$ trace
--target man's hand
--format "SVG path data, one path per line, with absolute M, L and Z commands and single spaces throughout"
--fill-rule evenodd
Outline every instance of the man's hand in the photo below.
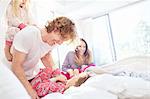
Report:
M 31 97 L 31 99 L 40 99 L 37 94 L 35 90 L 31 90 L 30 89 L 29 94 Z

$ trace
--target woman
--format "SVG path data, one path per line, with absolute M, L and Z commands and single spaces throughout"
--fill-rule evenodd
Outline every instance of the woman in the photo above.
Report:
M 35 26 L 28 26 L 15 35 L 13 43 L 13 55 L 12 66 L 12 70 L 17 77 L 24 86 L 28 93 L 31 97 L 33 99 L 39 99 L 38 95 L 32 87 L 30 83 L 31 80 L 34 79 L 35 75 L 37 75 L 39 71 L 39 66 L 37 66 L 38 63 L 40 58 L 45 67 L 53 68 L 52 67 L 54 64 L 51 55 L 51 51 L 55 45 L 59 44 L 59 45 L 63 43 L 64 41 L 69 40 L 74 40 L 74 39 L 76 36 L 75 28 L 75 24 L 69 19 L 65 17 L 59 17 L 49 22 L 48 23 L 45 27 L 41 28 L 39 28 Z M 61 76 L 56 78 L 58 80 L 62 81 L 64 80 Z
M 80 40 L 80 44 L 76 47 L 75 51 L 72 51 L 68 52 L 68 53 L 62 66 L 62 70 L 68 73 L 66 75 L 68 79 L 73 76 L 79 74 L 79 72 L 80 72 L 84 71 L 87 67 L 92 66 L 94 66 L 94 64 L 92 64 L 92 56 L 90 50 L 89 51 L 88 46 L 85 40 L 81 38 Z
M 36 24 L 33 22 L 33 18 L 31 17 L 31 13 L 28 12 L 30 12 L 29 9 L 29 0 L 12 0 L 7 9 L 6 15 L 7 25 L 8 23 L 8 28 L 6 34 L 6 42 L 4 52 L 5 50 L 5 55 L 8 61 L 12 61 L 12 57 L 13 58 L 11 53 L 10 50 L 13 42 L 14 36 L 17 32 L 21 30 L 27 25 Z

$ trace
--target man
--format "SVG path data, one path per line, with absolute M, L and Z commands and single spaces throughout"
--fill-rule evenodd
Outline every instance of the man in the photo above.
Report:
M 20 31 L 16 34 L 13 42 L 13 46 L 14 50 L 13 51 L 12 70 L 24 86 L 28 93 L 31 97 L 33 99 L 39 99 L 38 95 L 37 94 L 33 89 L 29 81 L 33 79 L 37 73 L 38 73 L 39 69 L 37 65 L 40 59 L 43 63 L 45 67 L 51 67 L 52 69 L 53 63 L 52 58 L 50 53 L 53 48 L 56 44 L 62 44 L 64 41 L 71 40 L 69 39 L 74 40 L 76 36 L 75 28 L 75 24 L 69 19 L 65 17 L 59 17 L 49 22 L 48 23 L 44 28 L 40 28 L 33 26 L 28 26 Z M 60 80 L 63 80 L 61 79 L 63 78 L 59 77 Z

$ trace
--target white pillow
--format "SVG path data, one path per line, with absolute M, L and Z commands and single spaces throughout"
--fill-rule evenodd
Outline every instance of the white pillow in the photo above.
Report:
M 10 98 L 17 99 L 31 99 L 30 97 L 23 86 L 17 78 L 12 72 L 12 71 L 2 64 L 2 62 L 0 62 L 0 98 L 3 99 L 12 99 Z

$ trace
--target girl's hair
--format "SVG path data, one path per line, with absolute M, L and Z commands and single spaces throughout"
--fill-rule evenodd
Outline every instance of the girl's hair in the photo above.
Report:
M 11 1 L 12 7 L 12 9 L 14 16 L 18 17 L 16 16 L 20 16 L 20 12 L 19 12 L 21 1 L 22 0 L 13 0 Z M 25 5 L 25 9 L 27 12 L 28 13 L 29 8 L 29 4 L 30 0 L 26 0 Z
M 88 50 L 88 45 L 86 41 L 82 38 L 80 40 L 84 42 L 86 47 L 85 51 L 82 57 L 80 54 L 78 54 L 77 50 L 75 50 L 75 63 L 79 66 L 83 65 L 87 65 L 91 63 L 92 61 L 91 53 L 89 49 Z M 75 48 L 77 49 L 79 47 Z
M 90 78 L 89 74 L 87 77 L 80 77 L 77 81 L 74 86 L 77 87 L 78 87 L 84 83 L 84 82 L 88 80 L 88 78 Z
M 62 39 L 71 39 L 73 41 L 76 37 L 75 25 L 71 20 L 66 17 L 59 17 L 57 18 L 52 21 L 48 22 L 49 23 L 45 26 L 46 28 L 48 33 L 52 32 L 54 30 L 59 31 L 61 36 L 62 36 Z

